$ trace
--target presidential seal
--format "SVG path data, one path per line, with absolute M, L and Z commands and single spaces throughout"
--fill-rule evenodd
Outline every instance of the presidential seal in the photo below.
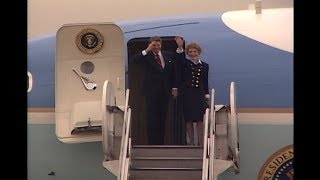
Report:
M 293 180 L 294 175 L 293 160 L 294 154 L 293 149 L 293 145 L 289 145 L 283 148 L 282 148 L 269 157 L 260 170 L 258 180 Z
M 83 52 L 87 54 L 91 54 L 95 53 L 101 49 L 103 45 L 104 41 L 104 39 L 101 33 L 98 31 L 92 28 L 88 28 L 84 29 L 76 35 L 76 43 L 78 48 Z

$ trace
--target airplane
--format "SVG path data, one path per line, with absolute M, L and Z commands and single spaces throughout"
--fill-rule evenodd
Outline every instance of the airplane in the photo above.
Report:
M 121 38 L 118 42 L 110 39 L 115 38 L 118 34 L 101 33 L 105 40 L 103 46 L 120 47 L 116 53 L 123 61 L 121 72 L 126 72 L 125 77 L 111 80 L 114 86 L 123 90 L 115 95 L 125 105 L 124 91 L 131 84 L 126 80 L 130 72 L 130 65 L 128 61 L 131 54 L 140 50 L 144 47 L 148 37 L 156 35 L 163 37 L 164 42 L 172 42 L 173 37 L 182 36 L 188 42 L 199 42 L 203 48 L 202 59 L 210 65 L 209 80 L 209 88 L 215 90 L 215 104 L 229 104 L 229 94 L 230 82 L 235 82 L 237 93 L 237 107 L 241 153 L 241 172 L 237 174 L 227 171 L 217 177 L 224 180 L 264 178 L 268 173 L 263 174 L 259 172 L 265 165 L 266 160 L 276 151 L 293 143 L 293 41 L 292 8 L 283 8 L 279 9 L 263 9 L 261 14 L 256 14 L 258 10 L 248 10 L 209 14 L 145 19 L 96 24 L 85 23 L 81 24 L 68 24 L 64 26 L 56 33 L 46 35 L 28 40 L 28 122 L 28 158 L 28 179 L 49 179 L 51 175 L 59 176 L 65 179 L 76 178 L 115 179 L 116 173 L 111 170 L 107 173 L 101 165 L 104 148 L 101 144 L 101 135 L 96 135 L 74 138 L 69 136 L 74 128 L 65 130 L 68 125 L 64 124 L 57 125 L 56 119 L 60 109 L 65 110 L 62 101 L 70 101 L 67 96 L 79 93 L 75 90 L 83 91 L 88 94 L 102 89 L 105 79 L 94 74 L 84 73 L 93 69 L 88 53 L 82 61 L 84 65 L 79 68 L 72 68 L 65 74 L 61 73 L 56 76 L 56 69 L 64 69 L 55 61 L 69 56 L 65 54 L 57 54 L 71 49 L 76 46 L 74 38 L 83 27 L 97 29 L 107 25 L 117 28 Z M 63 91 L 71 89 L 73 94 L 63 95 Z M 101 104 L 92 102 L 92 107 L 97 107 Z M 81 50 L 75 47 L 70 54 Z M 67 32 L 71 34 L 62 35 L 69 28 L 74 28 Z M 74 116 L 81 114 L 78 109 Z M 69 44 L 64 40 L 69 37 Z M 115 54 L 111 57 L 118 58 Z M 174 48 L 168 45 L 168 49 Z

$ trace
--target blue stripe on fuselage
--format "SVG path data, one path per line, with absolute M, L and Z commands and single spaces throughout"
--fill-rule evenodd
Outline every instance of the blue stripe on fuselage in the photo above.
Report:
M 293 108 L 293 54 L 264 44 L 246 37 L 232 30 L 224 24 L 221 18 L 222 14 L 205 15 L 182 17 L 180 22 L 177 17 L 171 19 L 176 22 L 183 25 L 177 26 L 175 25 L 169 26 L 172 22 L 168 19 L 162 19 L 161 22 L 156 22 L 156 19 L 151 19 L 143 24 L 136 21 L 135 23 L 140 24 L 135 27 L 132 25 L 126 34 L 126 42 L 134 37 L 163 36 L 181 35 L 186 39 L 187 43 L 192 41 L 199 42 L 203 49 L 201 59 L 210 65 L 209 84 L 210 88 L 215 88 L 216 92 L 216 103 L 221 104 L 229 104 L 229 89 L 231 80 L 235 82 L 237 90 L 237 101 L 238 107 L 247 108 L 260 108 L 264 107 L 273 108 Z M 149 27 L 160 27 L 147 30 L 145 30 Z M 127 25 L 122 25 L 125 30 Z
M 33 86 L 32 90 L 28 94 L 28 107 L 55 107 L 55 49 L 56 43 L 55 34 L 49 34 L 51 35 L 46 35 L 40 38 L 35 39 L 28 41 L 28 71 L 32 72 L 33 80 Z
M 202 15 L 161 18 L 131 21 L 122 21 L 117 23 L 123 30 L 125 34 L 125 43 L 133 38 L 140 37 L 147 37 L 156 35 L 161 36 L 170 36 L 181 35 L 189 42 L 199 42 L 203 50 L 201 55 L 201 59 L 210 65 L 209 80 L 209 88 L 215 88 L 216 92 L 216 104 L 229 104 L 229 88 L 231 80 L 235 82 L 237 90 L 237 106 L 243 108 L 293 108 L 293 54 L 266 45 L 246 37 L 228 28 L 221 20 L 221 14 L 214 15 Z M 55 35 L 49 36 L 28 42 L 28 70 L 34 75 L 34 88 L 28 94 L 28 107 L 54 107 L 55 57 Z

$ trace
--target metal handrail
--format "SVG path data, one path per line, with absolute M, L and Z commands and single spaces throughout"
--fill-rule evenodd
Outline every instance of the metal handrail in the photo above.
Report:
M 126 131 L 127 129 L 125 140 L 126 138 L 125 144 L 123 158 L 124 158 L 123 161 L 124 164 L 123 169 L 123 180 L 127 180 L 129 179 L 128 174 L 130 162 L 130 157 L 131 141 L 131 137 L 129 137 L 131 124 L 131 108 L 129 108 L 128 111 L 128 121 Z
M 110 160 L 111 158 L 110 139 L 109 128 L 110 130 L 110 121 L 111 118 L 109 113 L 107 113 L 106 108 L 108 106 L 113 106 L 114 104 L 112 97 L 114 97 L 114 93 L 112 84 L 110 81 L 106 80 L 104 83 L 103 87 L 102 96 L 102 106 L 103 120 L 102 122 L 104 126 L 104 128 L 102 132 L 102 136 L 104 137 L 105 141 L 102 141 L 103 146 L 105 154 L 105 160 Z M 105 119 L 108 119 L 109 121 L 106 122 Z
M 207 180 L 208 178 L 208 126 L 209 112 L 209 108 L 206 108 L 204 120 L 205 121 L 204 126 L 204 133 L 203 138 L 204 142 L 203 151 L 203 158 L 202 175 L 202 180 Z
M 203 163 L 202 180 L 208 180 L 208 179 L 212 180 L 214 177 L 214 147 L 215 149 L 214 145 L 215 135 L 214 137 L 215 129 L 215 112 L 214 105 L 215 107 L 214 101 L 215 91 L 216 90 L 212 89 L 211 94 L 211 102 L 210 111 L 208 107 L 205 112 L 204 133 L 204 140 Z M 208 128 L 209 130 L 209 138 L 208 135 Z M 210 121 L 210 125 L 209 127 L 209 123 Z M 210 112 L 210 117 L 209 115 Z
M 128 103 L 129 101 L 129 89 L 126 90 L 126 95 L 124 112 L 124 116 L 123 129 L 122 133 L 120 150 L 119 161 L 119 165 L 117 177 L 117 180 L 121 180 L 124 179 L 124 174 L 125 164 L 127 153 L 127 149 L 128 137 L 127 139 L 128 129 L 130 128 L 131 110 L 129 107 Z M 127 112 L 130 111 L 130 114 Z M 130 125 L 129 126 L 129 127 L 126 126 Z
M 231 132 L 235 133 L 233 134 L 231 134 L 231 149 L 232 151 L 234 164 L 233 165 L 234 168 L 236 173 L 238 173 L 240 172 L 239 161 L 239 139 L 238 124 L 236 106 L 236 94 L 235 83 L 233 82 L 231 82 L 230 89 L 230 114 L 231 114 L 230 118 L 232 123 L 230 125 Z
M 215 122 L 215 103 L 214 99 L 215 101 L 214 95 L 215 97 L 215 91 L 213 88 L 211 92 L 211 96 L 210 119 L 210 133 L 209 158 L 209 166 L 208 170 L 209 176 L 209 180 L 213 180 L 214 178 L 214 167 L 215 149 L 215 133 L 216 129 Z

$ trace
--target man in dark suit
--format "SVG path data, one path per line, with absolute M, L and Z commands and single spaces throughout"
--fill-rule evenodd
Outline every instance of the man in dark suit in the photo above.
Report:
M 160 145 L 164 144 L 165 122 L 169 99 L 170 95 L 177 96 L 177 74 L 175 71 L 175 53 L 164 51 L 161 50 L 162 41 L 160 37 L 154 36 L 149 39 L 149 44 L 147 48 L 133 57 L 134 62 L 139 63 L 145 63 L 145 74 L 143 82 L 142 93 L 146 96 L 147 124 L 148 144 L 153 145 Z

